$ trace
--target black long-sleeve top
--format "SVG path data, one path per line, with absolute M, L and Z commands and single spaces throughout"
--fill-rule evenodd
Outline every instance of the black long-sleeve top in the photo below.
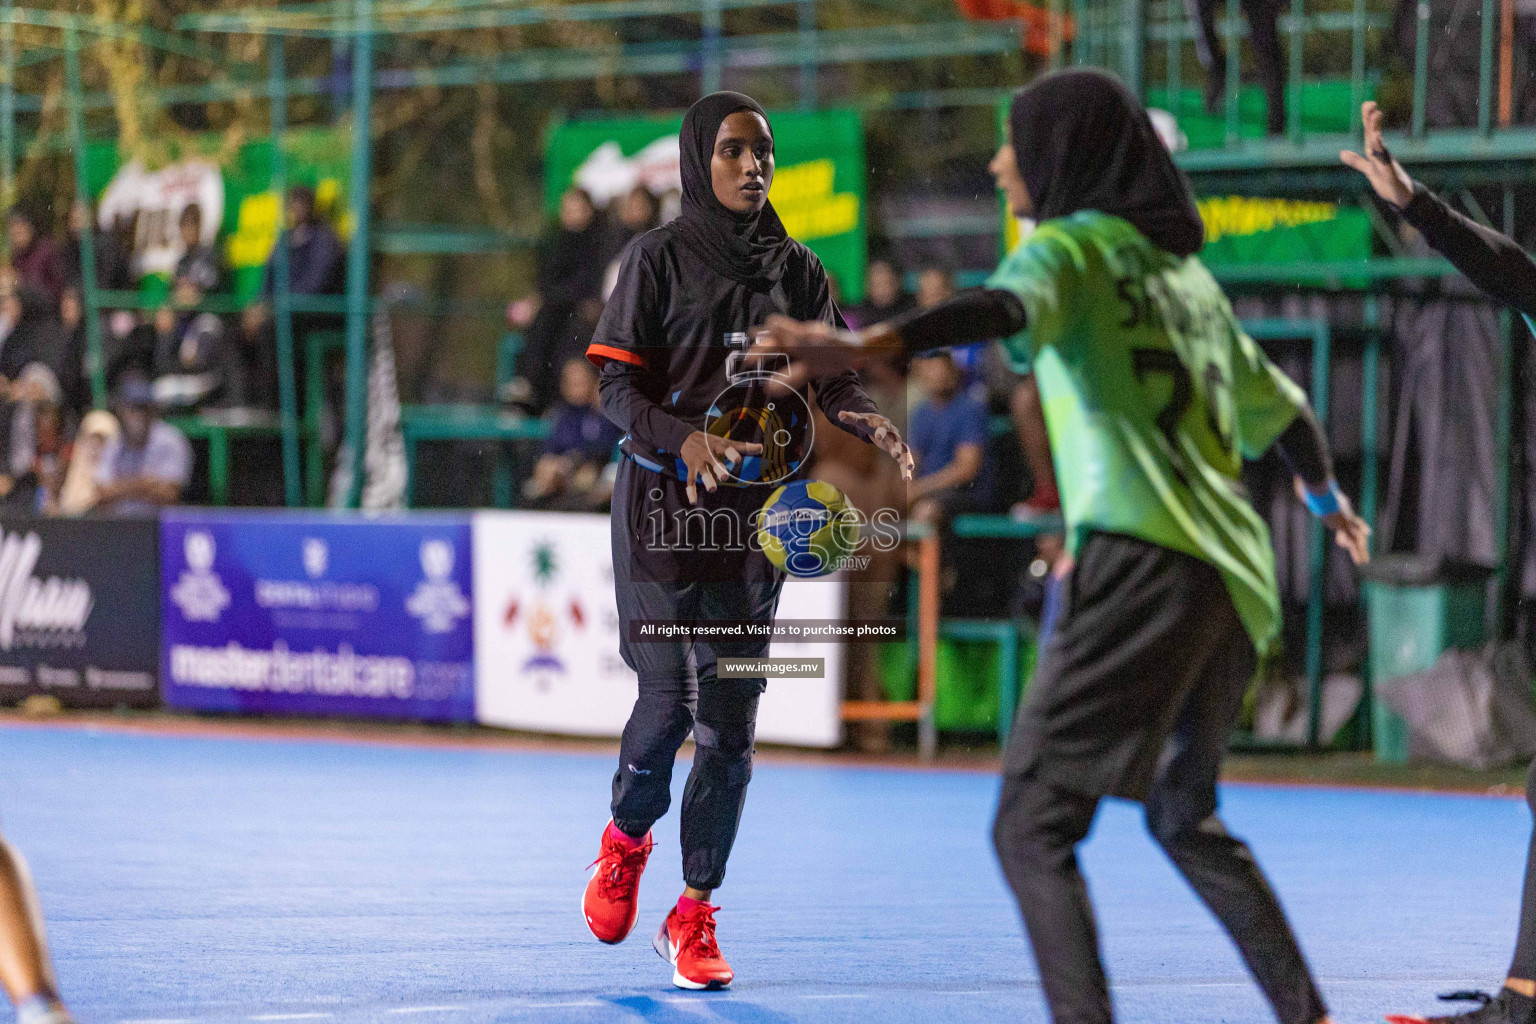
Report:
M 1405 219 L 1423 235 L 1427 242 L 1473 283 L 1490 296 L 1530 318 L 1536 319 L 1536 262 L 1510 238 L 1450 209 L 1439 197 L 1421 184 L 1415 183 L 1413 198 L 1402 212 Z
M 627 433 L 621 447 L 640 464 L 673 472 L 684 441 L 693 432 L 704 428 L 718 400 L 731 384 L 727 376 L 728 336 L 740 336 L 775 313 L 842 325 L 824 268 L 814 254 L 797 244 L 789 257 L 782 280 L 769 292 L 756 291 L 723 275 L 687 247 L 666 225 L 638 237 L 623 253 L 617 281 L 586 353 L 601 366 L 600 393 L 604 414 Z M 852 371 L 812 380 L 816 402 L 835 425 L 840 411 L 876 412 L 876 407 Z M 865 432 L 843 425 L 848 431 L 864 438 Z

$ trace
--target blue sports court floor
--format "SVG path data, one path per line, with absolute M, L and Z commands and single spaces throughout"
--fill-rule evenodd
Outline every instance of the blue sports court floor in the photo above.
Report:
M 986 841 L 996 782 L 992 775 L 760 763 L 719 914 L 721 941 L 739 976 L 731 992 L 691 994 L 675 991 L 648 938 L 679 886 L 675 814 L 660 825 L 637 933 L 622 947 L 603 947 L 588 936 L 576 907 L 606 808 L 611 759 L 594 754 L 422 748 L 330 742 L 142 735 L 66 726 L 0 727 L 0 805 L 6 832 L 28 855 L 42 891 L 63 986 L 84 1022 L 177 1024 L 209 1021 L 580 1022 L 1044 1022 L 1046 1018 L 1018 922 Z M 1252 841 L 1287 903 L 1340 1023 L 1375 1020 L 1383 1010 L 1432 1009 L 1437 990 L 1499 982 L 1511 945 L 1530 814 L 1518 799 L 1232 785 L 1223 797 L 1229 822 Z M 1135 807 L 1108 805 L 1085 852 L 1122 1021 L 1174 1024 L 1271 1020 L 1224 937 L 1144 836 Z

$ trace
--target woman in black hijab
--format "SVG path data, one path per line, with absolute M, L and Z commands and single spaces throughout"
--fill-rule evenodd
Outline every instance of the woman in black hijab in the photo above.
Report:
M 1000 862 L 1021 908 L 1053 1019 L 1061 1024 L 1111 1024 L 1113 1014 L 1090 902 L 1075 854 L 1105 795 L 1141 801 L 1153 836 L 1231 935 L 1281 1024 L 1327 1024 L 1327 1010 L 1280 905 L 1247 846 L 1227 831 L 1217 812 L 1216 781 L 1258 654 L 1279 631 L 1279 599 L 1269 533 L 1241 490 L 1241 464 L 1276 444 L 1291 465 L 1309 505 L 1357 562 L 1368 559 L 1368 531 L 1333 481 L 1328 445 L 1303 395 L 1243 332 L 1215 281 L 1195 256 L 1204 233 L 1190 193 L 1133 94 L 1103 72 L 1076 70 L 1044 78 L 1014 96 L 1008 139 L 990 166 L 1015 215 L 1041 222 L 982 288 L 848 338 L 822 325 L 771 319 L 772 351 L 788 352 L 810 370 L 824 372 L 871 348 L 899 354 L 1001 337 L 1015 368 L 1036 368 L 1075 566 L 1066 584 L 1067 598 L 1008 739 L 994 838 Z
M 605 219 L 587 192 L 573 186 L 562 195 L 557 220 L 538 249 L 539 266 L 531 320 L 527 322 L 525 345 L 519 359 L 520 376 L 526 381 L 527 393 L 518 397 L 535 411 L 543 411 L 556 396 L 559 367 L 583 350 L 598 316 L 604 272 L 610 259 L 609 232 Z
M 743 359 L 747 329 L 774 313 L 842 326 L 822 264 L 789 236 L 767 197 L 774 169 L 774 138 L 762 107 L 741 93 L 707 95 L 687 112 L 681 130 L 682 213 L 678 219 L 639 237 L 626 248 L 613 292 L 587 352 L 600 365 L 603 412 L 625 432 L 612 505 L 612 537 L 621 655 L 638 677 L 638 698 L 624 731 L 609 823 L 584 901 L 584 917 L 596 938 L 619 943 L 636 923 L 638 881 L 651 848 L 650 827 L 668 808 L 673 759 L 691 729 L 697 747 L 683 799 L 681 841 L 686 890 L 657 933 L 655 948 L 674 965 L 673 983 L 684 988 L 724 988 L 734 975 L 718 949 L 710 895 L 723 878 L 750 777 L 757 705 L 767 680 L 718 677 L 717 658 L 762 658 L 769 642 L 757 637 L 649 642 L 638 631 L 645 622 L 708 624 L 772 622 L 783 577 L 754 543 L 756 514 L 776 485 L 793 480 L 809 452 L 810 409 L 799 391 L 769 393 L 769 378 Z M 816 401 L 833 424 L 879 445 L 908 466 L 911 459 L 891 423 L 879 414 L 851 372 L 813 380 Z

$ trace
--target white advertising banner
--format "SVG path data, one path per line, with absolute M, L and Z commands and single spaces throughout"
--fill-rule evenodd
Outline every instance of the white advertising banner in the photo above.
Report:
M 179 235 L 179 220 L 184 209 L 196 203 L 201 211 L 201 243 L 214 242 L 224 218 L 225 188 L 220 166 L 207 160 L 187 159 L 152 172 L 136 159 L 122 166 L 108 185 L 99 202 L 98 219 L 101 227 L 109 227 L 121 217 L 137 215 L 134 242 L 134 271 L 136 275 L 172 274 L 185 248 Z
M 636 697 L 635 675 L 621 660 L 608 516 L 568 513 L 505 512 L 476 514 L 473 521 L 477 717 L 484 724 L 551 733 L 618 737 Z M 777 642 L 769 652 L 772 657 L 811 657 L 825 659 L 823 679 L 771 679 L 760 707 L 757 736 L 762 741 L 828 748 L 840 744 L 843 646 L 834 642 L 794 643 Z M 777 612 L 781 619 L 841 619 L 844 606 L 844 583 L 835 580 L 792 580 L 785 585 Z

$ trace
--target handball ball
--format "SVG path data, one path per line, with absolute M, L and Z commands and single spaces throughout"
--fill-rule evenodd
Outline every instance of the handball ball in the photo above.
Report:
M 783 485 L 774 490 L 762 508 L 757 533 L 760 546 L 772 564 L 800 578 L 821 576 L 840 567 L 845 557 L 857 548 L 860 533 L 856 517 L 841 491 L 827 482 L 799 480 Z

